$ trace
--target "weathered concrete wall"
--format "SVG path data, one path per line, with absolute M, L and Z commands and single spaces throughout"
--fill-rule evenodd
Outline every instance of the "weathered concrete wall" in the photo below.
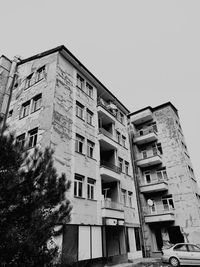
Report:
M 2 107 L 4 95 L 6 89 L 7 81 L 8 83 L 8 78 L 11 66 L 11 61 L 9 61 L 6 57 L 2 56 L 0 58 L 0 117 L 2 112 L 5 113 L 2 111 Z
M 15 132 L 17 136 L 21 134 L 26 133 L 33 128 L 38 127 L 38 143 L 40 147 L 44 148 L 50 145 L 52 124 L 53 104 L 54 95 L 56 79 L 55 80 L 56 64 L 57 54 L 52 54 L 52 55 L 36 60 L 28 62 L 18 67 L 18 81 L 17 79 L 18 86 L 13 90 L 12 95 L 12 99 L 10 105 L 10 110 L 14 109 L 13 110 L 12 117 L 8 118 L 7 122 L 10 124 L 10 128 Z M 21 119 L 20 120 L 20 115 L 22 104 L 40 93 L 42 94 L 42 105 L 41 109 Z M 24 83 L 27 76 L 38 69 L 45 65 L 45 75 L 44 79 L 24 90 Z
M 188 163 L 191 167 L 191 162 L 186 156 L 181 142 L 185 142 L 184 138 L 180 125 L 179 119 L 171 107 L 167 107 L 160 110 L 155 111 L 155 117 L 157 122 L 158 128 L 158 135 L 162 145 L 163 153 L 163 165 L 167 167 L 169 189 L 168 193 L 173 195 L 174 202 L 175 208 L 175 224 L 181 226 L 188 237 L 189 240 L 192 241 L 191 235 L 193 231 L 199 231 L 199 237 L 200 235 L 200 223 L 199 206 L 197 198 L 195 193 L 197 192 L 197 182 L 196 185 L 196 190 L 194 190 L 195 177 L 191 178 L 188 171 Z

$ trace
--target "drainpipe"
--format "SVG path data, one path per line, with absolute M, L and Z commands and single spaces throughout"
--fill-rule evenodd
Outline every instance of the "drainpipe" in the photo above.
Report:
M 12 91 L 14 83 L 15 78 L 16 76 L 17 64 L 19 60 L 17 57 L 14 57 L 13 61 L 12 62 L 10 70 L 6 87 L 6 89 L 3 95 L 3 101 L 2 105 L 1 114 L 3 115 L 3 119 L 2 123 L 1 132 L 0 134 L 2 135 L 5 129 L 6 125 L 6 121 L 9 109 L 10 101 L 11 101 Z
M 147 254 L 144 243 L 144 236 L 143 225 L 144 219 L 142 207 L 140 196 L 140 191 L 139 184 L 137 178 L 137 173 L 138 173 L 136 165 L 136 161 L 133 149 L 132 139 L 131 132 L 133 131 L 129 132 L 129 142 L 131 147 L 130 152 L 131 150 L 131 155 L 133 171 L 133 175 L 135 186 L 137 205 L 138 207 L 139 219 L 141 226 L 141 235 L 142 235 L 141 239 L 142 251 L 143 257 L 147 257 Z

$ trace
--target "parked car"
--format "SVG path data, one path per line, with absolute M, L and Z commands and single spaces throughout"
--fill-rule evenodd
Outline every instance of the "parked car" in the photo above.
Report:
M 178 243 L 168 248 L 166 248 L 162 250 L 162 261 L 165 262 L 169 263 L 174 267 L 176 267 L 180 265 L 195 265 L 200 266 L 200 247 L 194 244 L 188 243 Z

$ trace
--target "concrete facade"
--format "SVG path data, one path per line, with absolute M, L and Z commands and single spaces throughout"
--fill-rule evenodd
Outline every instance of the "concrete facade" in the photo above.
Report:
M 7 122 L 11 130 L 15 132 L 18 142 L 26 143 L 31 151 L 36 145 L 42 149 L 49 146 L 55 150 L 54 163 L 58 173 L 64 172 L 68 179 L 72 181 L 71 189 L 66 196 L 71 202 L 73 207 L 70 225 L 65 226 L 63 236 L 57 241 L 61 248 L 62 259 L 63 263 L 103 260 L 116 262 L 142 257 L 140 238 L 140 224 L 134 183 L 127 123 L 127 116 L 129 112 L 118 99 L 79 62 L 64 46 L 56 48 L 18 62 L 16 69 L 18 75 L 13 79 L 12 95 L 7 116 Z
M 168 242 L 172 243 L 184 241 L 200 244 L 200 214 L 199 191 L 188 152 L 177 111 L 175 107 L 169 102 L 154 108 L 148 107 L 129 115 L 130 122 L 129 127 L 132 140 L 135 160 L 136 173 L 140 194 L 140 200 L 143 211 L 142 223 L 145 251 L 147 256 L 155 255 L 161 251 L 162 246 L 165 246 Z

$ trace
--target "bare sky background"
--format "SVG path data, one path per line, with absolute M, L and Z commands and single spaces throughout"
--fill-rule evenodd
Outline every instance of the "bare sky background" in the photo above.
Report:
M 200 166 L 199 161 L 200 139 L 200 122 L 199 118 L 200 112 L 200 18 L 200 1 L 194 0 L 91 0 L 0 0 L 0 53 L 12 59 L 14 55 L 19 55 L 25 58 L 63 44 L 113 93 L 125 104 L 130 111 L 134 111 L 149 105 L 153 107 L 168 101 L 172 102 L 178 109 L 186 141 L 197 179 L 200 181 Z

